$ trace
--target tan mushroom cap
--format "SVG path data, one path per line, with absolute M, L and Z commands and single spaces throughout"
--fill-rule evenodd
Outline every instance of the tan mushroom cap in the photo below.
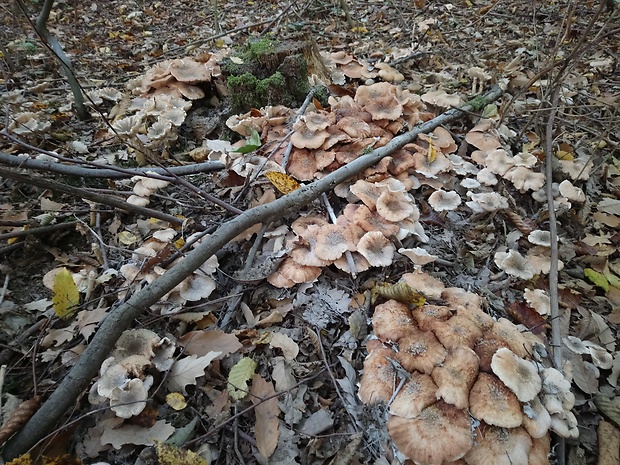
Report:
M 378 231 L 383 233 L 385 237 L 397 234 L 399 230 L 398 225 L 387 220 L 381 216 L 376 212 L 371 211 L 366 205 L 360 205 L 349 218 L 351 222 L 361 227 L 365 231 Z M 347 215 L 347 211 L 345 207 L 345 215 Z
M 321 259 L 326 260 L 335 260 L 342 256 L 345 251 L 352 251 L 356 249 L 353 239 L 353 235 L 350 228 L 335 224 L 327 224 L 321 228 L 319 233 L 316 238 L 315 254 Z
M 364 180 L 357 180 L 350 188 L 351 192 L 363 202 L 366 206 L 374 211 L 377 201 L 384 190 L 377 186 L 373 183 L 368 182 Z
M 318 111 L 305 114 L 302 118 L 308 128 L 312 131 L 320 131 L 324 130 L 329 126 L 336 122 L 336 115 L 325 111 Z
M 513 391 L 521 402 L 528 402 L 534 398 L 541 390 L 542 386 L 541 379 L 535 365 L 531 362 L 520 358 L 509 349 L 503 348 L 499 348 L 493 356 L 491 366 L 493 372 L 507 387 Z
M 363 120 L 353 116 L 342 117 L 336 124 L 336 127 L 345 133 L 349 136 L 353 138 L 365 138 L 369 137 L 371 133 L 371 129 L 369 124 Z
M 161 339 L 155 332 L 147 329 L 134 329 L 124 331 L 115 344 L 116 348 L 113 354 L 115 358 L 119 361 L 133 355 L 141 355 L 147 358 L 151 358 L 155 356 L 154 350 Z
M 437 387 L 429 375 L 413 372 L 409 380 L 407 380 L 390 405 L 389 413 L 404 418 L 414 418 L 418 416 L 423 409 L 436 402 L 436 397 Z
M 211 81 L 211 70 L 203 63 L 198 62 L 190 58 L 185 58 L 181 59 L 176 59 L 171 62 L 168 68 L 169 72 L 179 81 L 191 84 L 201 82 L 207 82 Z
M 413 200 L 409 195 L 402 191 L 394 192 L 387 190 L 382 192 L 378 198 L 376 204 L 377 213 L 387 220 L 390 221 L 397 222 L 403 220 L 411 215 L 415 210 Z
M 353 260 L 355 267 L 356 272 L 359 273 L 368 270 L 371 266 L 368 262 L 360 253 L 356 252 L 351 252 L 351 256 Z M 345 255 L 344 255 L 339 258 L 332 263 L 339 269 L 348 273 L 352 273 L 347 259 Z
M 430 331 L 432 326 L 431 322 L 440 321 L 445 321 L 453 315 L 449 307 L 445 306 L 427 305 L 423 305 L 412 310 L 411 314 L 417 325 L 422 331 Z
M 419 271 L 417 272 L 406 273 L 401 276 L 401 280 L 407 283 L 410 287 L 426 296 L 437 299 L 441 298 L 441 294 L 445 288 L 445 287 L 442 281 L 433 277 L 427 273 Z
M 288 168 L 288 173 L 297 180 L 304 181 L 309 181 L 314 179 L 314 176 L 318 169 L 317 166 L 317 160 L 314 154 L 305 149 L 296 149 L 291 152 Z
M 148 397 L 148 390 L 142 380 L 136 378 L 131 380 L 120 388 L 118 387 L 114 389 L 110 401 L 111 410 L 120 418 L 128 418 L 140 414 L 146 406 L 146 401 Z
M 416 370 L 430 375 L 436 366 L 444 361 L 448 353 L 446 349 L 437 339 L 432 332 L 425 332 L 415 328 L 411 328 L 408 334 L 402 337 L 398 341 L 398 348 L 397 359 L 406 370 L 410 372 Z
M 373 121 L 384 120 L 388 120 L 392 121 L 398 119 L 403 113 L 403 107 L 393 93 L 387 93 L 377 97 L 363 105 L 363 109 L 372 115 Z
M 319 267 L 324 267 L 329 265 L 332 263 L 329 261 L 323 260 L 317 257 L 313 250 L 312 245 L 309 247 L 298 245 L 289 252 L 289 257 L 293 259 L 297 263 L 304 266 Z
M 469 406 L 470 391 L 478 375 L 478 368 L 479 362 L 478 357 L 472 349 L 465 347 L 458 347 L 450 351 L 441 365 L 435 367 L 430 375 L 438 387 L 437 394 L 437 399 L 442 399 L 447 403 L 463 409 Z
M 317 279 L 322 271 L 322 267 L 314 266 L 305 266 L 295 262 L 294 258 L 287 257 L 280 265 L 277 271 L 282 277 L 297 284 L 311 282 Z
M 368 405 L 373 405 L 382 402 L 388 403 L 392 396 L 396 373 L 393 365 L 387 358 L 395 359 L 396 353 L 390 349 L 386 348 L 378 348 L 371 351 L 364 362 L 364 369 L 360 384 L 358 395 L 362 402 Z
M 448 305 L 455 306 L 461 306 L 469 309 L 471 308 L 482 309 L 482 298 L 476 294 L 457 287 L 450 287 L 443 290 L 441 294 L 441 299 L 445 301 Z
M 303 148 L 316 149 L 320 148 L 329 136 L 330 134 L 325 130 L 312 130 L 306 125 L 305 121 L 299 120 L 293 126 L 295 131 L 290 139 L 293 145 L 297 148 Z
M 485 331 L 493 327 L 495 320 L 489 315 L 474 305 L 472 305 L 469 307 L 458 305 L 453 306 L 456 310 L 456 315 L 465 317 L 472 321 L 479 328 L 483 331 Z
M 466 317 L 457 315 L 444 322 L 436 322 L 432 324 L 432 330 L 442 345 L 448 349 L 459 347 L 468 347 L 472 349 L 478 339 L 482 337 L 482 332 L 475 323 Z
M 412 331 L 417 329 L 408 306 L 395 300 L 389 300 L 384 303 L 376 306 L 374 312 L 372 319 L 373 330 L 376 336 L 381 340 L 385 342 L 397 342 L 403 337 L 407 335 Z
M 388 431 L 397 448 L 407 457 L 411 459 L 418 465 L 437 465 L 447 462 L 458 460 L 472 447 L 473 443 L 470 418 L 466 411 L 447 404 L 442 400 L 424 409 L 417 418 L 407 419 L 396 416 L 390 416 L 388 423 Z
M 509 348 L 507 343 L 499 339 L 483 337 L 483 339 L 479 340 L 474 347 L 474 350 L 479 357 L 480 363 L 479 367 L 481 372 L 492 373 L 491 364 L 493 355 L 500 348 Z
M 549 434 L 548 434 L 540 438 L 532 438 L 532 447 L 528 457 L 529 465 L 549 465 L 549 456 L 551 452 L 551 443 Z
M 532 349 L 531 345 L 517 326 L 505 318 L 500 318 L 495 322 L 491 328 L 484 333 L 485 338 L 492 338 L 501 340 L 506 343 L 510 350 L 520 357 L 524 358 L 529 357 L 532 353 Z
M 380 231 L 371 231 L 365 233 L 359 241 L 357 245 L 357 251 L 364 256 L 371 266 L 388 266 L 392 263 L 395 251 L 395 248 L 391 241 L 384 236 Z
M 465 139 L 468 143 L 485 152 L 495 150 L 501 147 L 501 143 L 498 136 L 490 132 L 486 132 L 476 131 L 475 128 L 466 134 Z
M 291 224 L 291 228 L 297 235 L 306 239 L 312 238 L 316 238 L 316 233 L 317 235 L 319 229 L 312 229 L 312 227 L 318 226 L 319 228 L 330 223 L 323 217 L 308 215 L 310 216 L 303 216 L 298 218 Z
M 476 441 L 472 448 L 466 453 L 464 458 L 468 465 L 528 465 L 528 456 L 532 446 L 532 440 L 528 433 L 521 427 L 510 429 L 487 425 L 483 423 L 476 432 Z
M 482 420 L 488 424 L 508 428 L 514 428 L 522 425 L 522 419 L 521 404 L 513 392 L 504 385 L 496 376 L 481 372 L 471 390 L 469 397 L 469 412 L 477 419 Z
M 539 397 L 536 397 L 527 404 L 523 406 L 523 427 L 525 428 L 532 438 L 541 438 L 547 435 L 547 433 L 551 425 L 551 417 L 549 413 L 542 403 Z
M 439 212 L 453 210 L 457 209 L 461 202 L 461 198 L 457 192 L 453 191 L 444 191 L 440 189 L 434 192 L 429 196 L 428 201 L 431 206 L 434 210 Z

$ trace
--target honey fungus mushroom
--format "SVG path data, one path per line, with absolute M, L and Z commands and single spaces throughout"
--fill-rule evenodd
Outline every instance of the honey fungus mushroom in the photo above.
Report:
M 518 464 L 529 465 L 548 464 L 547 454 L 550 449 L 550 430 L 564 437 L 574 437 L 578 432 L 575 416 L 571 412 L 575 399 L 570 390 L 570 383 L 558 370 L 543 367 L 549 362 L 540 354 L 532 361 L 533 347 L 539 343 L 536 335 L 520 329 L 506 318 L 495 320 L 484 312 L 482 299 L 459 288 L 445 288 L 442 283 L 425 272 L 404 274 L 401 280 L 442 298 L 447 305 L 425 305 L 414 307 L 391 299 L 376 306 L 372 322 L 377 344 L 390 347 L 392 354 L 390 364 L 382 363 L 394 382 L 390 384 L 375 381 L 375 366 L 364 367 L 360 389 L 360 399 L 368 398 L 371 391 L 373 404 L 385 402 L 388 409 L 388 432 L 394 444 L 403 455 L 418 465 L 443 465 L 448 462 L 472 465 Z M 367 358 L 375 361 L 375 348 Z M 401 374 L 404 368 L 410 376 Z

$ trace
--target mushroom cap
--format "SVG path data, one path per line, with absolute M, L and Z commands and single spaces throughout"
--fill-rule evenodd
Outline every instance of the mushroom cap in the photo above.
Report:
M 389 221 L 397 222 L 403 220 L 411 215 L 415 210 L 413 199 L 406 193 L 402 191 L 393 192 L 393 191 L 386 190 L 380 194 L 375 204 L 378 214 Z
M 483 304 L 482 298 L 478 295 L 458 287 L 450 287 L 443 290 L 441 294 L 441 299 L 447 302 L 447 304 L 455 307 L 460 306 L 470 309 L 470 308 L 481 309 Z
M 504 178 L 512 182 L 517 189 L 522 193 L 531 190 L 535 191 L 543 187 L 545 183 L 545 174 L 538 172 L 534 172 L 525 167 L 519 166 L 511 169 L 504 174 Z
M 371 351 L 364 362 L 364 369 L 359 388 L 358 395 L 362 402 L 368 405 L 373 405 L 382 402 L 387 403 L 391 398 L 393 394 L 393 388 L 396 374 L 394 366 L 387 358 L 396 359 L 396 353 L 392 350 L 388 348 L 378 348 Z
M 457 460 L 465 455 L 467 451 L 471 449 L 473 442 L 471 427 L 471 422 L 466 410 L 459 409 L 442 401 L 439 401 L 427 407 L 415 418 L 407 419 L 397 416 L 391 416 L 388 420 L 388 431 L 395 445 L 404 455 L 420 465 L 436 465 Z
M 310 181 L 314 179 L 314 176 L 318 169 L 316 156 L 308 150 L 304 149 L 296 149 L 291 152 L 288 168 L 288 172 L 291 176 L 300 181 Z
M 448 353 L 445 347 L 440 343 L 432 332 L 425 332 L 415 328 L 411 328 L 408 334 L 402 337 L 398 341 L 398 348 L 397 359 L 406 370 L 410 372 L 417 370 L 423 373 L 430 374 L 436 366 L 444 361 Z
M 422 331 L 430 331 L 432 326 L 431 323 L 435 321 L 445 321 L 453 315 L 449 307 L 445 306 L 427 305 L 422 305 L 412 310 L 411 314 L 417 325 Z
M 490 338 L 486 336 L 479 340 L 474 347 L 474 350 L 478 356 L 480 361 L 479 367 L 481 372 L 492 373 L 491 364 L 493 355 L 500 348 L 509 348 L 507 343 L 500 339 Z
M 364 234 L 357 244 L 357 251 L 364 256 L 371 266 L 388 266 L 392 263 L 395 251 L 395 248 L 391 241 L 384 236 L 380 231 L 369 231 Z
M 479 328 L 483 331 L 485 331 L 493 327 L 495 321 L 492 317 L 476 306 L 474 299 L 470 304 L 470 307 L 459 305 L 453 305 L 454 308 L 456 308 L 456 316 L 463 316 L 467 318 L 475 324 Z
M 517 326 L 505 318 L 499 318 L 489 330 L 485 331 L 485 338 L 492 338 L 499 339 L 506 343 L 508 348 L 518 356 L 524 358 L 529 357 L 532 352 L 531 344 L 524 336 Z
M 489 131 L 479 131 L 474 128 L 468 132 L 465 138 L 466 141 L 480 150 L 484 152 L 492 151 L 501 147 L 501 143 L 497 135 Z
M 128 418 L 140 414 L 146 406 L 146 401 L 148 397 L 148 390 L 142 380 L 136 378 L 131 380 L 121 387 L 114 388 L 110 401 L 110 406 L 112 411 L 120 418 Z
M 366 206 L 372 210 L 374 210 L 377 202 L 379 198 L 383 191 L 382 189 L 373 183 L 363 180 L 357 180 L 350 188 L 351 192 L 363 202 Z
M 529 465 L 549 465 L 549 456 L 551 452 L 551 445 L 549 433 L 541 438 L 536 438 L 532 437 L 532 447 L 528 457 Z
M 198 62 L 190 58 L 185 58 L 181 59 L 176 59 L 171 61 L 168 67 L 169 72 L 179 81 L 191 84 L 201 82 L 207 82 L 211 81 L 211 70 L 203 63 Z
M 523 279 L 530 279 L 535 275 L 535 270 L 529 262 L 527 258 L 523 257 L 518 251 L 512 249 L 507 252 L 497 252 L 494 257 L 495 264 L 501 269 L 511 275 Z
M 440 189 L 434 192 L 429 196 L 428 201 L 432 208 L 436 211 L 441 212 L 439 211 L 453 210 L 457 209 L 461 202 L 461 198 L 457 192 L 453 191 L 444 191 Z
M 380 231 L 386 236 L 395 235 L 399 230 L 399 226 L 385 219 L 376 212 L 371 211 L 366 205 L 359 205 L 349 219 L 355 224 L 361 227 L 365 231 Z M 347 211 L 345 207 L 344 215 L 347 215 Z
M 465 347 L 458 347 L 450 351 L 441 365 L 435 367 L 430 375 L 438 387 L 437 392 L 437 399 L 442 399 L 447 403 L 453 405 L 458 408 L 468 408 L 470 392 L 478 374 L 478 368 L 479 362 L 478 357 L 472 349 Z
M 418 416 L 424 408 L 435 403 L 437 399 L 436 397 L 437 387 L 429 375 L 413 372 L 409 380 L 407 380 L 395 397 L 393 401 L 390 405 L 389 413 L 404 418 L 414 418 Z
M 524 428 L 520 427 L 510 429 L 487 425 L 482 423 L 476 436 L 476 441 L 472 448 L 465 455 L 465 461 L 471 465 L 528 465 L 528 456 L 532 446 L 532 442 L 531 438 Z
M 297 148 L 303 148 L 316 149 L 320 148 L 329 136 L 330 134 L 325 130 L 311 130 L 302 119 L 293 125 L 295 131 L 290 139 L 293 145 Z
M 415 265 L 423 265 L 434 262 L 438 257 L 438 256 L 430 254 L 427 250 L 420 247 L 416 247 L 407 249 L 403 248 L 398 249 L 398 253 L 405 256 L 411 260 Z
M 302 116 L 302 118 L 308 128 L 313 131 L 318 131 L 325 130 L 329 126 L 335 123 L 336 119 L 336 115 L 325 111 L 317 111 L 308 113 Z
M 549 413 L 542 403 L 539 397 L 536 397 L 527 404 L 523 406 L 523 427 L 525 428 L 532 438 L 543 438 L 547 433 L 551 424 L 551 417 Z
M 448 349 L 459 347 L 468 347 L 472 349 L 478 339 L 482 337 L 482 332 L 475 323 L 466 317 L 457 315 L 444 322 L 438 322 L 432 323 L 432 330 L 439 341 Z
M 442 281 L 433 277 L 427 273 L 420 271 L 415 271 L 410 273 L 406 273 L 401 276 L 401 280 L 407 283 L 410 287 L 426 296 L 437 299 L 439 299 L 445 287 Z
M 337 224 L 327 224 L 321 228 L 319 233 L 316 238 L 315 254 L 321 259 L 330 261 L 338 259 L 346 251 L 352 251 L 356 249 L 353 239 L 351 228 Z
M 354 116 L 347 116 L 342 118 L 336 123 L 336 127 L 352 138 L 365 138 L 369 137 L 371 133 L 371 129 L 369 124 L 365 121 L 361 119 Z
M 551 420 L 550 429 L 556 433 L 560 436 L 564 438 L 577 438 L 579 435 L 578 423 L 576 417 L 571 411 L 567 411 L 560 414 L 551 414 Z
M 282 277 L 293 282 L 294 284 L 311 282 L 317 279 L 322 271 L 322 267 L 318 266 L 306 266 L 298 264 L 292 257 L 287 257 L 280 265 L 277 271 Z
M 161 339 L 155 332 L 147 329 L 135 329 L 124 331 L 116 342 L 116 349 L 113 355 L 119 361 L 132 355 L 143 355 L 144 357 L 151 358 L 155 356 L 154 350 Z
M 513 392 L 504 385 L 496 376 L 481 372 L 471 390 L 469 397 L 469 412 L 477 419 L 482 420 L 488 424 L 508 428 L 519 427 L 522 423 L 522 419 L 521 404 Z
M 395 300 L 391 299 L 375 307 L 374 313 L 372 319 L 373 330 L 376 336 L 381 340 L 385 342 L 397 342 L 412 331 L 417 329 L 408 306 Z
M 501 348 L 496 351 L 492 358 L 491 367 L 493 372 L 507 387 L 513 391 L 521 402 L 528 402 L 534 398 L 541 390 L 542 386 L 541 379 L 535 366 L 532 362 L 522 359 L 509 349 Z

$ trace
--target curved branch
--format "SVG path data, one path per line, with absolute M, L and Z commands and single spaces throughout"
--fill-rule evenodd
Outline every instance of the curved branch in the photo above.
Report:
M 471 111 L 475 108 L 469 104 L 460 109 L 453 109 L 391 140 L 388 144 L 360 157 L 330 174 L 270 203 L 252 208 L 226 222 L 198 247 L 193 250 L 178 264 L 124 302 L 112 309 L 75 365 L 44 404 L 28 422 L 23 429 L 10 439 L 4 450 L 4 458 L 8 461 L 24 453 L 34 446 L 48 433 L 75 402 L 76 398 L 87 388 L 123 331 L 146 309 L 154 304 L 242 231 L 258 223 L 264 223 L 290 209 L 298 209 L 346 180 L 378 162 L 383 158 L 412 141 L 420 134 L 429 132 L 441 125 L 458 119 L 466 111 Z M 495 87 L 483 98 L 488 102 L 495 100 L 504 93 L 499 87 Z

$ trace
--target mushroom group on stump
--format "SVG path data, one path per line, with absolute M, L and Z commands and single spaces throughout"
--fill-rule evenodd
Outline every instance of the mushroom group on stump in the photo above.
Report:
M 536 465 L 549 463 L 550 430 L 563 437 L 576 437 L 578 432 L 575 418 L 571 411 L 575 399 L 570 390 L 570 382 L 546 360 L 544 343 L 541 338 L 503 318 L 496 320 L 482 310 L 482 298 L 459 288 L 444 288 L 440 282 L 426 274 L 418 272 L 404 275 L 402 280 L 418 291 L 440 298 L 445 305 L 424 305 L 416 307 L 392 299 L 377 305 L 372 320 L 375 338 L 370 340 L 359 391 L 360 400 L 369 405 L 384 403 L 388 406 L 388 432 L 394 444 L 404 456 L 419 465 L 438 465 L 450 463 L 473 465 Z M 435 286 L 430 293 L 429 284 Z

